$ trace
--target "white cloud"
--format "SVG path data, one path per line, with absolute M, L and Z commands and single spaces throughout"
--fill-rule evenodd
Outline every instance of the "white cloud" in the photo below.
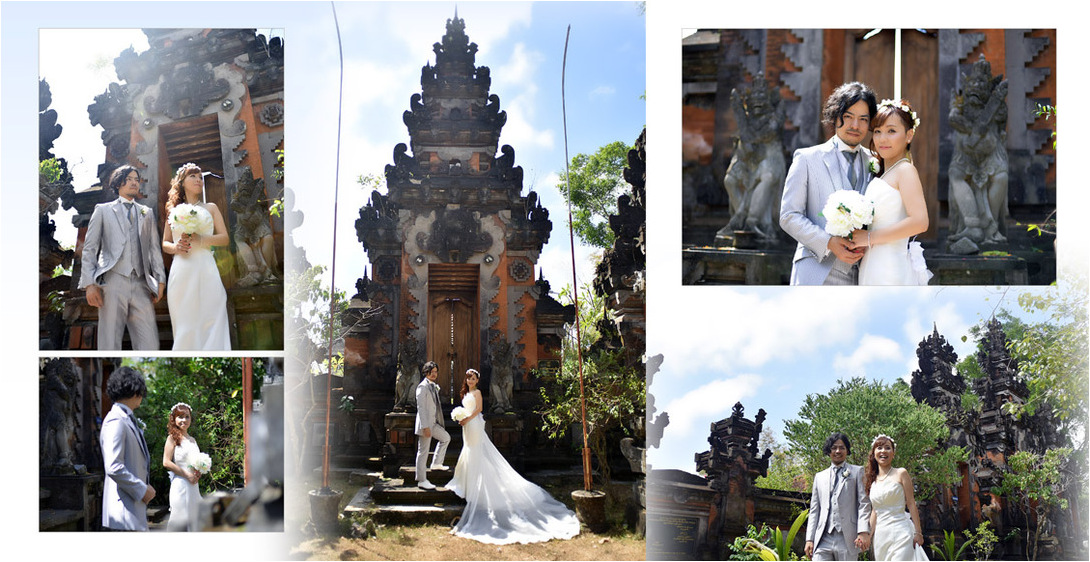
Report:
M 670 421 L 665 433 L 669 438 L 684 441 L 697 429 L 703 430 L 704 424 L 713 422 L 728 416 L 734 404 L 756 395 L 758 389 L 764 382 L 761 376 L 753 374 L 744 374 L 733 377 L 710 381 L 661 406 L 658 410 L 668 412 Z
M 663 353 L 668 360 L 681 362 L 678 373 L 698 373 L 713 364 L 722 369 L 759 368 L 773 361 L 787 362 L 853 341 L 870 314 L 870 293 L 858 293 L 848 298 L 847 293 L 822 287 L 793 287 L 789 292 L 772 288 L 738 290 L 721 287 L 684 287 L 671 291 L 668 297 L 657 296 L 648 301 L 649 353 Z
M 614 87 L 606 85 L 602 85 L 595 88 L 589 92 L 589 98 L 591 99 L 611 97 L 616 93 L 616 89 Z
M 845 378 L 868 375 L 868 366 L 875 363 L 883 362 L 902 361 L 904 357 L 900 344 L 893 340 L 885 337 L 866 333 L 861 339 L 857 348 L 848 356 L 838 352 L 833 361 L 833 366 L 838 375 Z

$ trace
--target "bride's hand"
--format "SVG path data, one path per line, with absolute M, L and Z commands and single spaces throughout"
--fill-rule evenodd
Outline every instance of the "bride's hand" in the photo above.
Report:
M 195 470 L 187 471 L 186 480 L 192 484 L 197 484 L 200 476 L 200 472 Z
M 458 421 L 458 422 L 461 426 L 465 426 L 468 423 L 469 419 L 470 418 L 463 418 L 463 419 Z
M 851 250 L 865 249 L 870 247 L 870 234 L 868 230 L 858 229 L 853 232 L 849 241 Z

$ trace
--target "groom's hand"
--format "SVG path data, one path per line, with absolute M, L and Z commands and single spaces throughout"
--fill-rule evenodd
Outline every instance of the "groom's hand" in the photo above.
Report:
M 432 437 L 431 436 L 431 432 L 430 428 L 424 428 L 423 431 L 423 437 L 428 438 Z
M 868 550 L 870 547 L 870 533 L 859 533 L 857 537 L 856 542 L 857 547 L 861 550 Z
M 97 308 L 101 307 L 103 303 L 103 294 L 102 289 L 99 285 L 92 283 L 86 287 L 86 299 L 88 304 Z
M 156 297 L 152 303 L 157 303 L 163 298 L 165 289 L 165 283 L 159 283 L 158 292 Z
M 832 236 L 827 245 L 828 249 L 833 252 L 837 259 L 848 264 L 854 264 L 862 258 L 863 252 L 852 252 L 852 242 L 842 237 Z
M 149 504 L 151 500 L 155 497 L 156 493 L 155 489 L 150 485 L 148 485 L 145 493 L 142 499 L 142 503 Z
M 805 554 L 807 558 L 812 558 L 813 555 L 814 545 L 813 541 L 806 541 L 804 549 Z

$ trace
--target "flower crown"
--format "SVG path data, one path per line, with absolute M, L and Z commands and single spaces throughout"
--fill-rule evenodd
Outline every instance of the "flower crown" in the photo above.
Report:
M 199 166 L 191 162 L 182 165 L 175 171 L 175 176 L 181 175 L 186 169 L 190 168 L 194 168 L 200 170 Z
M 871 446 L 872 450 L 874 446 L 880 439 L 885 439 L 889 440 L 895 450 L 896 444 L 894 439 L 888 435 L 882 434 L 878 434 L 872 441 Z
M 907 104 L 902 101 L 896 101 L 889 99 L 885 99 L 877 105 L 879 108 L 887 106 L 899 109 L 909 115 L 913 122 L 913 129 L 918 128 L 920 124 L 920 121 L 915 111 L 909 108 Z
M 179 407 L 182 406 L 186 407 L 191 413 L 192 411 L 192 407 L 186 403 L 182 402 L 180 402 L 171 407 L 170 412 L 172 412 Z

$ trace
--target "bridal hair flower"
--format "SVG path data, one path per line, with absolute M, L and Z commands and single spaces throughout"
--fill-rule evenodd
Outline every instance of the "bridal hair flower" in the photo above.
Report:
M 176 409 L 183 406 L 192 412 L 192 407 L 186 403 L 182 402 L 180 402 L 171 407 L 170 411 L 172 412 Z
M 883 434 L 879 434 L 873 439 L 871 446 L 872 449 L 878 441 L 883 438 L 889 440 L 895 450 L 896 444 L 893 438 L 887 435 Z
M 916 112 L 909 107 L 903 100 L 895 102 L 894 100 L 889 99 L 885 99 L 877 105 L 879 108 L 887 106 L 899 109 L 909 115 L 909 116 L 913 122 L 913 129 L 918 128 L 920 124 L 920 121 Z

